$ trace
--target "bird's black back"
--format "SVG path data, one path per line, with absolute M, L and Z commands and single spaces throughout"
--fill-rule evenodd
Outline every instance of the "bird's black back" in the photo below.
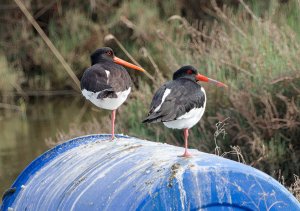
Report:
M 131 79 L 128 73 L 125 68 L 119 65 L 109 61 L 95 64 L 90 67 L 85 71 L 81 80 L 81 90 L 85 89 L 91 91 L 95 93 L 100 91 L 100 98 L 105 97 L 116 97 L 116 92 L 127 90 L 132 85 Z M 109 71 L 109 78 L 107 78 L 107 74 L 105 70 Z
M 190 111 L 191 109 L 196 108 L 200 108 L 204 106 L 205 100 L 205 95 L 202 91 L 200 85 L 195 82 L 184 78 L 180 78 L 175 80 L 168 82 L 159 88 L 155 94 L 153 98 L 148 116 L 143 122 L 145 123 L 156 122 L 166 122 L 175 120 L 179 117 Z M 158 111 L 154 111 L 161 103 L 164 94 L 167 88 L 171 90 L 169 95 L 165 99 L 165 100 Z

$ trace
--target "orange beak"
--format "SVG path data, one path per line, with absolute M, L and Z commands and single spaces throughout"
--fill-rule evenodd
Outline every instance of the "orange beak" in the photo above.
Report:
M 114 55 L 113 61 L 118 64 L 125 66 L 132 69 L 138 70 L 144 72 L 146 71 L 142 68 L 133 64 L 123 60 L 115 56 Z
M 201 81 L 213 83 L 218 86 L 220 87 L 224 87 L 228 88 L 229 87 L 225 84 L 216 80 L 212 79 L 200 74 L 197 74 L 195 77 L 197 81 Z

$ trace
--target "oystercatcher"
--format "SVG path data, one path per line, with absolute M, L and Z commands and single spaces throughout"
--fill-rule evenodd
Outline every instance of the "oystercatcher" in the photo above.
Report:
M 116 111 L 117 108 L 124 103 L 128 96 L 131 90 L 132 81 L 128 73 L 123 66 L 127 67 L 144 72 L 144 69 L 135 65 L 125 61 L 115 56 L 113 50 L 107 46 L 102 48 L 98 49 L 93 53 L 91 55 L 91 67 L 87 68 L 84 73 L 81 80 L 81 87 L 82 93 L 85 98 L 90 101 L 96 106 L 103 109 L 112 110 L 111 129 L 112 130 L 111 139 L 112 141 L 114 138 L 114 126 Z
M 182 156 L 185 157 L 190 157 L 191 155 L 188 151 L 188 130 L 196 124 L 201 118 L 205 110 L 206 102 L 206 94 L 204 88 L 196 82 L 201 81 L 215 83 L 218 86 L 222 86 L 226 87 L 226 85 L 218 81 L 199 74 L 197 70 L 192 66 L 183 66 L 173 74 L 173 80 L 166 83 L 158 89 L 153 98 L 147 118 L 143 120 L 143 123 L 151 123 L 162 122 L 166 127 L 174 129 L 184 129 L 185 150 Z

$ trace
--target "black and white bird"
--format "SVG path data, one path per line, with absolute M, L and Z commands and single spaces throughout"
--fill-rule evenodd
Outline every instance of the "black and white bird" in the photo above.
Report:
M 196 124 L 200 120 L 204 113 L 206 105 L 206 94 L 204 89 L 201 85 L 197 83 L 199 81 L 210 82 L 220 86 L 227 87 L 226 85 L 218 81 L 199 74 L 197 70 L 192 66 L 183 66 L 173 74 L 173 80 L 166 83 L 158 89 L 153 98 L 148 116 L 142 123 L 151 123 L 162 122 L 166 127 L 174 129 L 184 129 L 185 150 L 182 156 L 185 157 L 190 157 L 191 155 L 188 151 L 188 130 Z
M 125 61 L 115 56 L 113 50 L 107 46 L 102 48 L 98 49 L 93 53 L 91 55 L 91 67 L 87 68 L 84 73 L 81 80 L 81 90 L 84 97 L 91 102 L 96 106 L 103 109 L 112 110 L 112 114 L 111 131 L 112 129 L 111 137 L 112 141 L 114 138 L 114 125 L 115 121 L 116 109 L 124 103 L 128 96 L 131 91 L 132 82 L 130 77 L 124 66 L 137 70 L 144 72 L 144 69 L 135 65 Z

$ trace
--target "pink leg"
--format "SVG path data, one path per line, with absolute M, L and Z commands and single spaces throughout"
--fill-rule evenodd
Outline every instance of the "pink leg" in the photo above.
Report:
M 184 157 L 190 157 L 193 155 L 189 153 L 188 150 L 188 139 L 189 133 L 188 132 L 188 128 L 185 128 L 184 131 L 184 135 L 185 147 L 185 151 L 183 155 L 181 156 Z
M 114 133 L 115 119 L 116 114 L 116 110 L 114 110 L 112 111 L 111 126 L 112 127 L 111 130 L 112 132 L 111 137 L 111 141 L 114 140 L 115 136 Z

